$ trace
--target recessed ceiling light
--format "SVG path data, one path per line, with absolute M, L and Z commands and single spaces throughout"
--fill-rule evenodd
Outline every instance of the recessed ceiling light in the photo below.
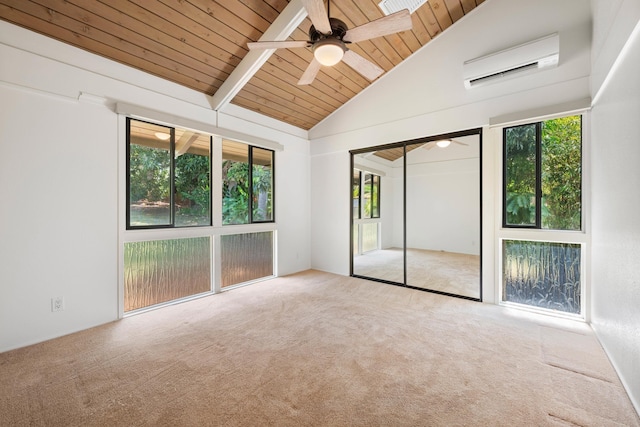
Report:
M 414 12 L 421 6 L 427 2 L 427 0 L 382 0 L 378 5 L 385 15 L 389 15 L 407 8 L 411 14 Z

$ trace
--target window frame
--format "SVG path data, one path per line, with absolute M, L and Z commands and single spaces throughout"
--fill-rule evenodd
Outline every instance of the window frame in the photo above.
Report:
M 502 228 L 510 229 L 547 230 L 565 232 L 584 232 L 585 227 L 584 220 L 584 113 L 578 113 L 576 114 L 568 114 L 537 121 L 516 124 L 502 127 Z M 542 228 L 542 201 L 543 197 L 542 182 L 542 126 L 543 122 L 572 116 L 576 116 L 580 117 L 580 161 L 581 165 L 580 178 L 580 199 L 581 203 L 580 216 L 580 228 L 575 230 L 567 229 Z M 507 224 L 507 131 L 514 128 L 535 125 L 535 158 L 535 224 Z
M 354 189 L 356 181 L 355 173 L 352 177 L 351 192 L 351 203 L 352 217 L 355 221 L 361 219 L 362 215 L 362 199 L 361 201 L 362 195 L 362 174 L 363 174 L 362 170 L 354 169 L 358 174 L 357 180 L 358 192 L 357 197 L 353 197 Z M 357 200 L 357 209 L 353 209 L 356 207 L 353 205 Z
M 130 117 L 126 117 L 126 152 L 125 156 L 126 168 L 126 174 L 125 195 L 126 199 L 125 210 L 126 230 L 139 230 L 197 228 L 204 227 L 211 227 L 213 222 L 213 136 L 209 134 L 209 220 L 208 224 L 191 225 L 176 225 L 176 216 L 175 193 L 176 188 L 175 177 L 175 169 L 176 165 L 175 152 L 175 131 L 176 127 L 141 119 Z M 170 166 L 170 187 L 169 191 L 170 217 L 169 224 L 131 225 L 131 169 L 131 122 L 134 120 L 138 122 L 167 128 L 170 132 L 169 146 Z
M 248 185 L 249 196 L 248 211 L 248 224 L 273 223 L 275 222 L 275 172 L 276 174 L 275 165 L 275 150 L 270 149 L 249 144 L 247 144 L 249 149 L 248 148 L 249 177 L 248 181 L 251 185 Z M 254 166 L 253 159 L 253 153 L 254 149 L 258 149 L 270 152 L 271 154 L 271 219 L 265 220 L 255 220 L 254 217 L 253 176 L 253 170 Z
M 360 179 L 358 199 L 359 208 L 358 217 L 353 219 L 380 219 L 380 214 L 381 208 L 380 204 L 381 182 L 381 176 L 372 172 L 364 170 L 360 170 Z M 363 203 L 363 196 L 367 191 L 367 177 L 370 177 L 370 182 L 368 185 L 370 198 Z M 369 207 L 369 216 L 365 215 L 365 211 L 368 205 Z M 374 199 L 374 186 L 377 186 Z M 374 215 L 374 207 L 376 207 L 376 211 Z

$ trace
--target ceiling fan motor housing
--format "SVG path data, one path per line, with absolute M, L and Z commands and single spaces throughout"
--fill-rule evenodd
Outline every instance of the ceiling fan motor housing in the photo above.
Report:
M 329 18 L 332 33 L 327 35 L 320 32 L 315 29 L 315 26 L 311 25 L 309 32 L 310 41 L 313 43 L 326 38 L 336 38 L 341 41 L 346 34 L 348 30 L 347 25 L 342 21 L 336 18 Z

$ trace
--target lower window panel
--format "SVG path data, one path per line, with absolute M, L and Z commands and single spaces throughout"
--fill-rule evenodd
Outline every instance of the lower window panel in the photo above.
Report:
M 378 223 L 366 223 L 362 225 L 362 253 L 378 249 L 379 246 L 378 241 Z
M 502 301 L 510 302 L 574 314 L 581 314 L 581 244 L 512 240 L 503 240 L 502 246 L 503 278 Z
M 259 232 L 255 233 L 250 233 L 221 236 L 221 286 L 222 288 L 266 277 L 273 276 L 273 232 Z
M 209 237 L 191 238 L 124 243 L 124 311 L 127 312 L 210 291 L 211 287 L 211 253 Z

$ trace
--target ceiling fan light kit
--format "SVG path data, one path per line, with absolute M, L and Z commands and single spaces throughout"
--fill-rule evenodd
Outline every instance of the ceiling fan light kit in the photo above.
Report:
M 341 61 L 346 50 L 344 43 L 337 39 L 333 38 L 326 38 L 313 45 L 313 51 L 315 59 L 323 66 L 332 66 Z
M 451 144 L 451 140 L 440 140 L 436 142 L 436 145 L 441 148 L 445 148 L 449 146 Z
M 331 28 L 331 33 L 327 35 L 320 33 L 313 24 L 309 30 L 309 34 L 315 59 L 323 66 L 332 66 L 341 61 L 347 48 L 342 39 L 347 32 L 348 28 L 344 22 L 338 19 L 329 17 L 329 21 Z

